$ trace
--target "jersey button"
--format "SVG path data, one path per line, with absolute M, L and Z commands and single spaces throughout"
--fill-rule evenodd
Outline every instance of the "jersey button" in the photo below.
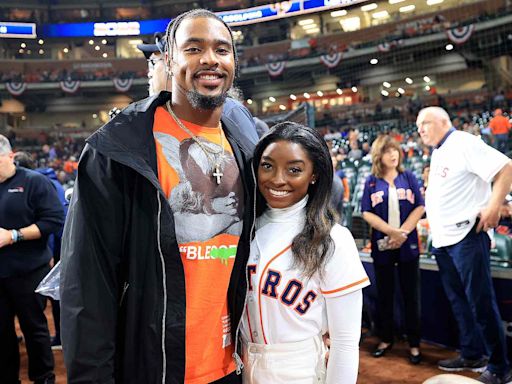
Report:
M 253 331 L 253 337 L 256 337 L 254 338 L 258 337 L 258 332 L 257 331 Z

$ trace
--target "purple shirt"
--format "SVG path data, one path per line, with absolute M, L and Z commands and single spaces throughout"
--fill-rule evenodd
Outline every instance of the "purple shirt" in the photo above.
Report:
M 378 216 L 387 223 L 388 221 L 388 200 L 389 184 L 383 179 L 370 175 L 366 180 L 361 203 L 361 208 L 362 212 L 370 212 Z M 381 239 L 387 235 L 373 228 L 371 241 L 372 247 L 372 257 L 375 264 L 387 264 L 402 261 L 410 261 L 419 257 L 418 240 L 416 228 L 409 234 L 406 241 L 399 250 L 399 253 L 394 250 L 378 251 L 377 240 Z M 424 206 L 424 201 L 419 188 L 417 179 L 410 171 L 406 170 L 398 175 L 394 181 L 398 196 L 400 211 L 400 224 L 403 224 L 412 211 L 419 206 Z

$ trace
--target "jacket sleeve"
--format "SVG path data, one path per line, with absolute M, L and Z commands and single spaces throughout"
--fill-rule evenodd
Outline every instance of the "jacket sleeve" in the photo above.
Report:
M 63 234 L 62 267 L 60 284 L 61 296 L 61 325 L 64 357 L 69 383 L 114 383 L 114 358 L 116 351 L 116 328 L 119 289 L 118 272 L 122 247 L 123 231 L 123 213 L 122 172 L 121 165 L 110 160 L 86 145 L 79 164 L 77 178 Z
M 59 200 L 56 190 L 50 181 L 44 176 L 37 174 L 36 173 L 37 181 L 31 184 L 34 190 L 30 197 L 32 206 L 34 207 L 35 218 L 36 218 L 34 223 L 40 231 L 42 236 L 47 236 L 53 233 L 59 233 L 61 230 L 64 223 L 64 213 L 62 205 Z

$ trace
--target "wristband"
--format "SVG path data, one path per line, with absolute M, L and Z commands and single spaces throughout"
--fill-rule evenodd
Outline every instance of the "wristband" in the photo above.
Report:
M 24 236 L 20 230 L 16 230 L 17 234 L 17 240 L 16 240 L 17 242 L 22 241 L 24 240 Z

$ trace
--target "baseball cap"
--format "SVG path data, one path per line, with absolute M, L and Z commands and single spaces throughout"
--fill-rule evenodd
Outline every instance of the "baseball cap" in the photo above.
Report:
M 164 33 L 160 32 L 156 32 L 154 35 L 154 39 L 155 43 L 153 44 L 139 44 L 138 43 L 137 48 L 142 51 L 144 55 L 147 59 L 155 52 L 157 52 L 164 53 L 166 45 L 166 43 Z

